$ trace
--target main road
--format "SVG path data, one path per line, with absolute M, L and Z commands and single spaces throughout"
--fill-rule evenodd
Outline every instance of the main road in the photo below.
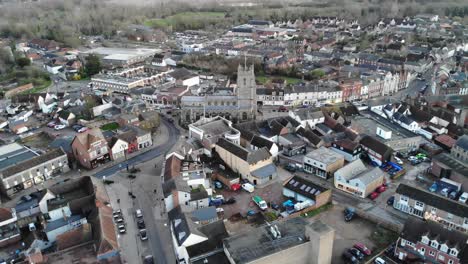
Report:
M 98 172 L 93 175 L 98 178 L 108 177 L 113 175 L 123 169 L 127 167 L 131 167 L 140 163 L 146 162 L 156 158 L 164 154 L 173 147 L 179 138 L 180 134 L 179 130 L 171 123 L 167 121 L 163 118 L 161 118 L 161 122 L 168 128 L 168 141 L 163 144 L 152 149 L 139 155 L 133 157 Z

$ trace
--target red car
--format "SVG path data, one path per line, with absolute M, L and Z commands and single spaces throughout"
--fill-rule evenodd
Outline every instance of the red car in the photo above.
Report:
M 381 193 L 385 192 L 386 190 L 386 186 L 384 185 L 381 186 L 376 189 L 376 192 Z
M 241 185 L 239 184 L 232 184 L 231 187 L 232 192 L 233 191 L 237 191 L 241 189 Z
M 369 197 L 371 200 L 375 200 L 379 195 L 379 193 L 375 191 L 369 195 Z
M 364 254 L 368 256 L 370 256 L 372 254 L 371 250 L 370 250 L 362 243 L 356 243 L 355 245 L 354 243 L 354 248 L 358 249 L 360 251 Z

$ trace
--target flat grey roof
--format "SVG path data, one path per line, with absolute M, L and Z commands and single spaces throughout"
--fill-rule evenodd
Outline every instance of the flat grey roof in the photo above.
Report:
M 248 263 L 252 261 L 289 248 L 308 242 L 305 235 L 305 228 L 308 222 L 301 218 L 294 218 L 283 222 L 276 222 L 276 224 L 281 233 L 281 238 L 275 239 L 270 231 L 270 227 L 266 225 L 259 227 L 252 231 L 237 234 L 227 238 L 224 241 L 224 245 L 231 256 L 235 263 Z
M 12 144 L 5 145 L 0 147 L 0 169 L 3 170 L 9 167 L 17 164 L 26 160 L 28 160 L 34 157 L 38 156 L 38 154 L 27 148 L 16 143 L 12 143 Z
M 306 153 L 306 157 L 316 160 L 325 164 L 332 164 L 339 160 L 340 159 L 344 159 L 344 156 L 324 147 L 319 147 L 321 148 L 312 151 L 307 154 Z

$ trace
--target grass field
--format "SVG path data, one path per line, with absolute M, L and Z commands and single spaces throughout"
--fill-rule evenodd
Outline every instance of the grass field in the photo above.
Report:
M 145 21 L 143 25 L 155 28 L 159 28 L 176 27 L 180 24 L 190 24 L 193 28 L 197 28 L 207 22 L 215 22 L 224 19 L 226 13 L 220 12 L 184 12 L 175 15 L 160 19 L 153 19 Z
M 24 94 L 29 94 L 38 93 L 47 88 L 52 84 L 52 81 L 50 80 L 43 79 L 39 78 L 34 81 L 38 83 L 38 85 L 34 85 L 34 88 L 30 90 L 24 92 Z
M 287 84 L 291 84 L 293 85 L 301 82 L 302 80 L 297 78 L 293 78 L 284 76 L 257 76 L 256 79 L 256 81 L 262 84 L 264 84 L 271 80 L 280 78 L 286 80 Z
M 119 128 L 119 124 L 115 122 L 111 122 L 113 123 L 108 123 L 100 127 L 102 129 L 100 130 L 106 131 L 115 130 Z

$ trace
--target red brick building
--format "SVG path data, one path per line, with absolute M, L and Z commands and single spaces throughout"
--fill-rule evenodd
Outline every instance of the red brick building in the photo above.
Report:
M 361 98 L 362 81 L 359 79 L 342 79 L 344 80 L 340 80 L 339 85 L 343 92 L 342 99 L 344 101 L 353 101 Z
M 468 257 L 468 234 L 445 227 L 442 225 L 432 221 L 423 221 L 412 217 L 407 220 L 398 240 L 396 244 L 395 254 L 398 259 L 408 261 L 406 262 L 429 263 L 458 264 L 467 263 Z

